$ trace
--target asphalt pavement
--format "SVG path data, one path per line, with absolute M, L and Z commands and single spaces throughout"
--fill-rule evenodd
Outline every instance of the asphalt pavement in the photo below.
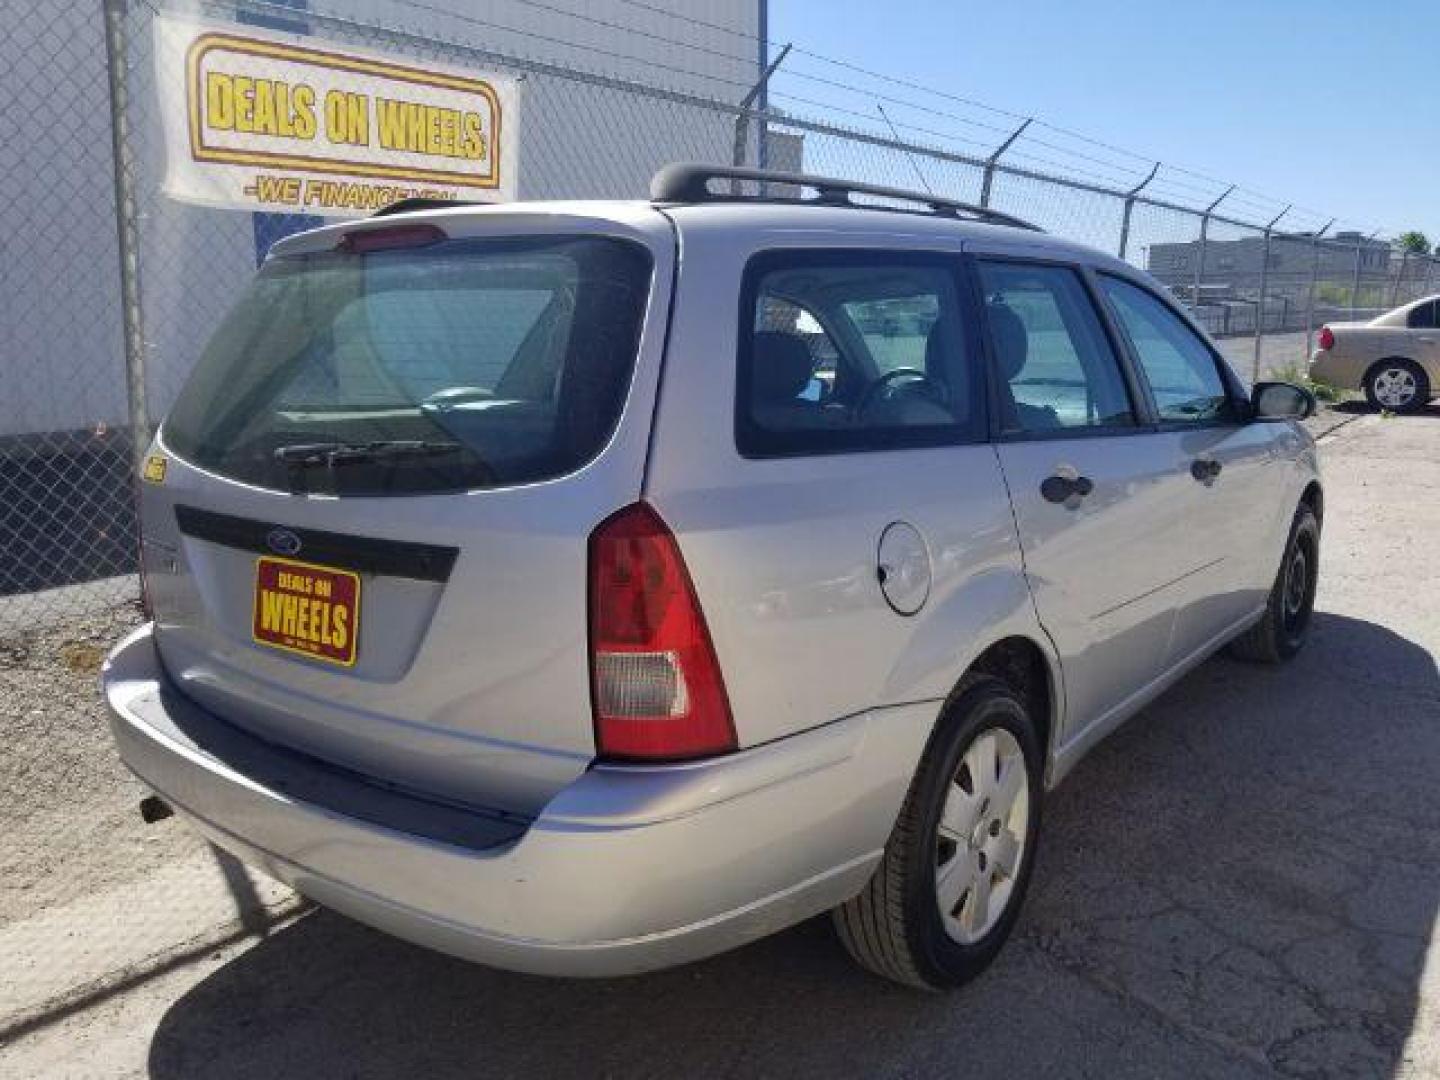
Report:
M 0 1021 L 0 1074 L 204 1077 L 894 1076 L 1055 1077 L 1440 1076 L 1440 675 L 1440 562 L 1440 406 L 1414 419 L 1351 414 L 1321 442 L 1327 497 L 1318 613 L 1310 646 L 1294 663 L 1276 670 L 1214 658 L 1097 749 L 1050 797 L 1031 896 L 1014 937 L 990 972 L 962 991 L 942 997 L 901 990 L 852 967 L 822 919 L 710 961 L 655 975 L 599 982 L 550 980 L 492 971 L 424 951 L 327 912 L 304 908 L 228 867 L 211 876 L 249 894 L 249 922 L 192 920 L 171 946 L 131 957 L 106 975 L 102 957 L 84 988 L 36 1002 Z M 43 948 L 43 938 L 4 935 L 48 917 L 75 940 L 123 932 L 142 895 L 149 920 L 184 897 L 162 868 L 117 887 L 114 900 L 31 913 L 0 929 L 0 948 Z

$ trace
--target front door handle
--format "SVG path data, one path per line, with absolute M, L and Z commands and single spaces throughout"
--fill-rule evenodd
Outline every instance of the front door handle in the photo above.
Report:
M 1041 494 L 1049 502 L 1070 505 L 1072 508 L 1093 491 L 1094 485 L 1090 479 L 1082 475 L 1072 477 L 1057 473 L 1045 479 L 1041 486 Z
M 1219 461 L 1212 459 L 1195 459 L 1190 465 L 1190 473 L 1194 479 L 1207 485 L 1213 482 L 1219 475 L 1223 467 Z

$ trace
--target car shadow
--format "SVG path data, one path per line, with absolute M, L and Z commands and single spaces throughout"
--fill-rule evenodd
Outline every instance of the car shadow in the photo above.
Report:
M 1416 1018 L 1420 978 L 1440 896 L 1440 679 L 1429 651 L 1374 623 L 1322 612 L 1310 647 L 1289 666 L 1274 670 L 1218 658 L 1205 665 L 1094 752 L 1051 797 L 1033 888 L 1016 934 L 988 974 L 956 994 L 931 996 L 897 988 L 854 969 L 821 919 L 730 954 L 664 973 L 610 981 L 559 981 L 488 970 L 412 947 L 329 912 L 316 911 L 216 969 L 169 1008 L 153 1038 L 148 1062 L 155 1077 L 733 1075 L 913 1075 L 965 1067 L 981 1075 L 1232 1076 L 1280 1072 L 1387 1075 L 1397 1069 Z
M 1382 411 L 1373 407 L 1364 399 L 1351 399 L 1330 405 L 1330 409 L 1338 413 L 1353 415 L 1381 415 Z M 1402 414 L 1405 419 L 1415 418 L 1424 419 L 1440 419 L 1440 398 L 1429 403 L 1426 407 L 1418 409 L 1414 412 Z

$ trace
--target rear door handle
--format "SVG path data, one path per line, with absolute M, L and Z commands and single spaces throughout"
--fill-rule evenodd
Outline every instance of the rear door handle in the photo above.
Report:
M 1196 459 L 1191 462 L 1190 473 L 1194 479 L 1207 485 L 1213 482 L 1219 475 L 1223 467 L 1219 461 L 1211 459 Z
M 1057 473 L 1045 479 L 1041 486 L 1041 494 L 1048 501 L 1059 504 L 1078 505 L 1079 501 L 1090 494 L 1094 488 L 1093 482 L 1087 477 L 1080 475 L 1072 477 Z

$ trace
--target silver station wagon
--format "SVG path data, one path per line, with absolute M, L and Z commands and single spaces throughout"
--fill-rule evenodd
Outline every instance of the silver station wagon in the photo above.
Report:
M 1102 736 L 1219 648 L 1277 663 L 1305 643 L 1316 585 L 1322 502 L 1306 392 L 1277 382 L 1246 389 L 1184 312 L 1134 267 L 989 210 L 890 189 L 742 169 L 671 166 L 656 176 L 650 201 L 399 207 L 283 240 L 208 346 L 153 444 L 143 473 L 143 582 L 153 619 L 118 645 L 102 675 L 120 755 L 141 780 L 210 840 L 324 905 L 421 944 L 498 967 L 568 976 L 630 974 L 709 956 L 828 910 L 853 957 L 878 974 L 925 989 L 958 985 L 988 964 L 1014 925 L 1035 859 L 1044 796 Z

